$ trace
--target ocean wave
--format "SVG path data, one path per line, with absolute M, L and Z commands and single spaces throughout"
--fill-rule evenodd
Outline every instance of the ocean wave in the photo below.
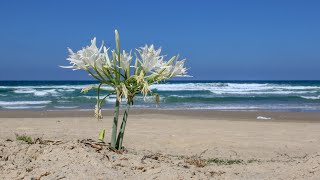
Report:
M 151 86 L 151 90 L 160 95 L 160 107 L 165 108 L 179 108 L 186 109 L 190 108 L 201 109 L 218 109 L 222 110 L 235 109 L 244 109 L 248 110 L 255 109 L 281 109 L 316 110 L 320 110 L 320 81 L 318 82 L 298 82 L 294 83 L 286 82 L 201 82 L 169 82 L 165 84 L 157 84 Z M 86 94 L 81 94 L 79 90 L 92 84 L 85 82 L 87 84 L 79 85 L 81 84 L 71 85 L 68 82 L 57 85 L 52 84 L 36 86 L 36 83 L 25 83 L 26 86 L 19 86 L 24 84 L 15 83 L 14 86 L 0 86 L 0 104 L 1 108 L 15 109 L 30 109 L 36 106 L 42 106 L 50 104 L 43 108 L 60 110 L 65 109 L 81 109 L 89 108 L 93 109 L 97 101 L 96 92 L 94 90 Z M 146 99 L 140 94 L 135 97 L 135 107 L 151 108 L 155 108 L 155 97 L 147 97 Z M 112 107 L 116 99 L 116 95 L 112 95 L 107 98 L 104 107 Z M 125 106 L 125 102 L 120 104 Z M 5 83 L 0 85 L 6 85 Z
M 0 89 L 27 89 L 25 88 L 30 89 L 81 89 L 88 86 L 92 85 L 94 84 L 90 84 L 86 85 L 49 85 L 45 86 L 47 85 L 37 86 L 0 86 Z
M 57 89 L 57 91 L 62 92 L 72 92 L 76 91 L 76 89 L 72 89 L 71 88 L 67 89 Z
M 10 109 L 41 109 L 47 107 L 45 106 L 5 106 L 1 108 Z
M 68 103 L 73 101 L 61 100 L 56 101 L 59 103 Z
M 256 106 L 209 106 L 205 107 L 190 107 L 186 109 L 200 109 L 215 110 L 258 110 L 263 108 Z
M 52 102 L 53 101 L 10 101 L 12 102 L 6 101 L 0 101 L 0 106 L 1 106 L 5 105 L 3 106 L 13 105 L 11 106 L 18 105 L 35 105 L 44 104 L 48 104 Z
M 0 89 L 64 89 L 68 90 L 73 89 L 82 89 L 89 86 L 94 85 L 98 85 L 96 84 L 87 84 L 85 85 L 49 85 L 33 86 L 0 86 Z M 108 86 L 103 86 L 104 89 L 109 89 L 111 90 L 112 88 Z
M 33 89 L 23 89 L 21 90 L 20 88 L 19 90 L 15 90 L 12 92 L 16 93 L 20 93 L 24 94 L 27 93 L 25 94 L 29 93 L 33 93 L 37 91 Z
M 106 98 L 105 101 L 108 102 L 115 103 L 116 102 L 116 98 Z M 122 99 L 122 102 L 124 102 L 124 99 Z
M 160 96 L 160 100 L 164 102 L 170 103 L 187 102 L 185 103 L 191 102 L 206 103 L 231 102 L 243 102 L 250 101 L 261 102 L 274 101 L 278 101 L 289 102 L 287 101 L 296 102 L 294 101 L 299 102 L 303 101 L 303 99 L 315 100 L 320 99 L 320 96 L 313 97 L 295 96 L 198 96 L 194 95 L 196 96 L 170 96 L 164 97 Z
M 281 91 L 277 90 L 279 91 L 231 91 L 227 92 L 221 91 L 212 92 L 213 94 L 217 94 L 224 95 L 222 94 L 229 95 L 237 94 L 242 95 L 274 95 L 282 95 L 305 94 L 316 93 L 319 91 Z
M 116 102 L 116 96 L 111 96 L 113 97 L 109 97 L 104 100 L 107 102 Z M 78 96 L 84 98 L 92 100 L 90 99 L 97 99 L 97 96 Z M 104 97 L 100 97 L 100 101 L 102 98 Z M 122 101 L 124 101 L 124 98 L 122 98 Z
M 265 83 L 221 83 L 177 83 L 157 84 L 150 86 L 151 90 L 155 91 L 168 92 L 168 93 L 173 91 L 178 92 L 186 92 L 203 93 L 226 94 L 300 94 L 315 93 L 320 92 L 320 85 L 309 86 L 311 85 L 297 85 L 287 84 Z M 75 92 L 73 91 L 78 90 L 93 84 L 89 84 L 85 85 L 64 85 L 30 86 L 0 86 L 0 88 L 13 89 L 13 93 L 19 93 L 34 94 L 34 96 L 45 96 L 49 95 L 56 96 L 60 95 L 63 96 L 65 92 Z M 106 87 L 106 89 L 113 89 L 110 87 Z
M 54 89 L 44 90 L 28 89 L 20 89 L 12 91 L 15 93 L 22 94 L 34 94 L 34 96 L 45 96 L 50 95 L 57 96 L 59 93 Z
M 74 102 L 85 103 L 83 102 L 91 103 L 95 103 L 97 100 L 97 96 L 78 96 L 74 97 L 62 97 L 60 98 L 65 100 L 59 100 L 58 103 L 61 102 L 59 103 L 67 102 L 65 103 L 70 102 Z M 116 102 L 116 98 L 113 98 L 109 97 L 105 99 L 105 102 L 109 102 L 113 103 Z M 102 97 L 99 98 L 102 99 Z M 123 99 L 124 101 L 124 98 Z
M 190 97 L 190 96 L 176 95 L 170 95 L 167 97 L 176 97 L 181 98 Z
M 70 94 L 71 92 L 75 92 L 77 89 L 80 93 L 80 90 L 93 84 L 87 84 L 85 85 L 53 85 L 29 86 L 0 86 L 0 90 L 8 92 L 12 92 L 18 94 L 33 94 L 33 96 L 41 97 L 46 96 L 65 96 L 66 94 Z M 111 87 L 104 87 L 104 89 L 111 89 Z
M 307 99 L 315 100 L 320 99 L 320 95 L 318 96 L 301 96 L 302 98 Z
M 248 92 L 253 91 L 279 91 L 290 90 L 294 91 L 299 90 L 320 90 L 320 86 L 302 86 L 290 85 L 270 84 L 266 83 L 262 84 L 256 83 L 226 83 L 222 86 L 221 83 L 180 83 L 178 84 L 160 84 L 152 85 L 151 88 L 152 89 L 160 91 L 187 91 L 204 90 L 208 90 L 212 92 L 239 92 L 244 91 Z
M 80 97 L 88 99 L 97 99 L 97 96 L 78 96 Z
M 75 109 L 79 107 L 80 106 L 54 106 L 54 108 L 61 109 Z
M 226 110 L 224 111 L 236 110 L 236 111 L 240 110 L 249 111 L 247 110 L 254 111 L 264 110 L 279 111 L 316 111 L 320 109 L 319 105 L 318 107 L 311 105 L 302 105 L 304 106 L 299 105 L 279 104 L 261 104 L 257 105 L 243 104 L 215 104 L 217 105 L 209 104 L 211 105 L 203 104 L 192 104 L 194 105 L 186 104 L 183 103 L 179 106 L 166 106 L 162 107 L 160 103 L 161 110 L 162 109 L 168 109 L 172 110 L 177 109 L 185 109 L 206 110 Z
M 304 86 L 300 85 L 282 84 L 278 84 L 266 83 L 262 84 L 258 83 L 228 83 L 228 87 L 234 88 L 237 89 L 242 89 L 259 90 L 273 89 L 275 90 L 279 89 L 284 90 L 309 90 L 313 89 L 313 90 L 317 89 L 320 90 L 320 86 Z
M 159 110 L 164 109 L 164 110 L 168 109 L 172 110 L 177 109 L 192 109 L 199 110 L 197 109 L 206 110 L 256 110 L 263 109 L 263 107 L 252 105 L 238 105 L 234 104 L 216 105 L 198 104 L 192 104 L 194 105 L 186 104 L 182 103 L 181 106 L 162 106 L 162 104 L 160 104 L 160 106 Z
M 66 103 L 70 102 L 85 103 L 92 103 L 96 102 L 96 99 L 98 99 L 94 96 L 62 96 L 60 97 L 59 98 L 58 103 Z

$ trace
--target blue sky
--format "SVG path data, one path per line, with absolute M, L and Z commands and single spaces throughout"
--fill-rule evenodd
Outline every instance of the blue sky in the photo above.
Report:
M 179 53 L 182 57 L 187 58 L 187 65 L 190 69 L 189 74 L 194 76 L 195 80 L 299 80 L 307 79 L 312 80 L 320 80 L 320 1 L 271 0 L 257 1 L 222 0 L 218 1 L 211 0 L 181 1 L 166 0 L 160 1 L 115 1 L 84 1 L 76 0 L 60 1 L 29 0 L 31 1 L 4 0 L 0 1 L 0 63 L 0 80 L 84 80 L 91 79 L 84 72 L 58 68 L 58 65 L 68 65 L 66 60 L 67 54 L 66 46 L 76 50 L 88 44 L 91 38 L 96 37 L 99 41 L 103 40 L 110 46 L 114 47 L 114 29 L 119 29 L 122 47 L 127 50 L 142 46 L 146 43 L 152 43 L 163 48 L 163 52 L 170 56 Z

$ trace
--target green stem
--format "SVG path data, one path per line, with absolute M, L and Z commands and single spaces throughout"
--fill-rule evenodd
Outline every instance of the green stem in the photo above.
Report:
M 102 80 L 102 82 L 108 85 L 112 86 L 111 82 L 110 84 L 109 81 L 106 80 L 99 71 L 95 68 L 94 69 L 98 75 Z
M 102 83 L 100 83 L 97 90 L 97 99 L 98 101 L 97 103 L 99 106 L 100 102 L 100 89 L 102 85 Z
M 102 70 L 103 73 L 106 77 L 107 75 L 107 77 L 111 83 L 111 84 L 115 84 L 113 79 L 108 72 L 109 71 L 107 71 L 103 69 Z
M 100 82 L 102 82 L 104 81 L 100 79 L 96 76 L 88 69 L 87 70 L 87 71 L 89 74 Z
M 116 146 L 118 150 L 121 150 L 123 141 L 124 134 L 127 120 L 130 107 L 130 102 L 127 102 L 126 109 L 124 113 L 122 122 L 119 133 L 117 138 L 117 142 Z
M 120 79 L 120 76 L 125 79 L 127 78 L 121 73 L 120 72 L 120 68 L 118 67 L 114 67 L 116 68 L 108 68 L 117 76 L 118 74 Z
M 114 94 L 114 92 L 110 92 L 112 93 L 107 94 L 104 98 L 100 100 L 100 102 L 99 106 L 101 107 L 102 102 L 104 102 L 106 98 L 113 94 Z
M 118 99 L 116 99 L 115 109 L 114 112 L 114 116 L 112 128 L 111 143 L 111 147 L 116 148 L 116 141 L 117 131 L 118 119 L 119 115 L 119 111 L 120 101 L 119 103 Z

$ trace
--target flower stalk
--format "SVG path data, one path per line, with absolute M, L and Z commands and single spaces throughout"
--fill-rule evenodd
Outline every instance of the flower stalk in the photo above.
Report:
M 111 147 L 116 148 L 117 133 L 118 121 L 119 114 L 120 102 L 117 100 L 116 99 L 114 114 L 113 122 L 112 127 L 111 142 Z
M 119 133 L 117 139 L 116 147 L 119 151 L 121 149 L 124 136 L 125 129 L 126 125 L 129 112 L 130 108 L 130 103 L 127 103 L 126 108 L 124 113 L 122 122 L 120 128 Z

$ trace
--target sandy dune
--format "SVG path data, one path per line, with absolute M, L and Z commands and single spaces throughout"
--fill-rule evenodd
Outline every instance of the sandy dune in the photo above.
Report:
M 106 141 L 109 141 L 111 126 L 111 116 L 106 116 L 101 122 L 87 116 L 87 112 L 78 112 L 79 117 L 73 112 L 34 112 L 30 113 L 20 112 L 0 112 L 0 155 L 0 179 L 38 178 L 42 175 L 41 179 L 93 179 L 188 179 L 192 178 L 199 179 L 318 179 L 320 175 L 320 122 L 319 113 L 279 113 L 257 112 L 226 112 L 194 111 L 146 111 L 136 110 L 130 114 L 124 142 L 127 152 L 121 154 L 117 154 L 104 148 L 98 152 L 93 148 L 79 141 L 86 139 L 97 139 L 97 135 L 102 128 L 107 128 Z M 15 140 L 15 133 L 25 134 L 35 138 L 39 137 L 44 140 L 62 140 L 56 144 L 29 144 Z M 272 117 L 272 120 L 255 120 L 258 115 Z M 109 111 L 104 114 L 111 114 Z

